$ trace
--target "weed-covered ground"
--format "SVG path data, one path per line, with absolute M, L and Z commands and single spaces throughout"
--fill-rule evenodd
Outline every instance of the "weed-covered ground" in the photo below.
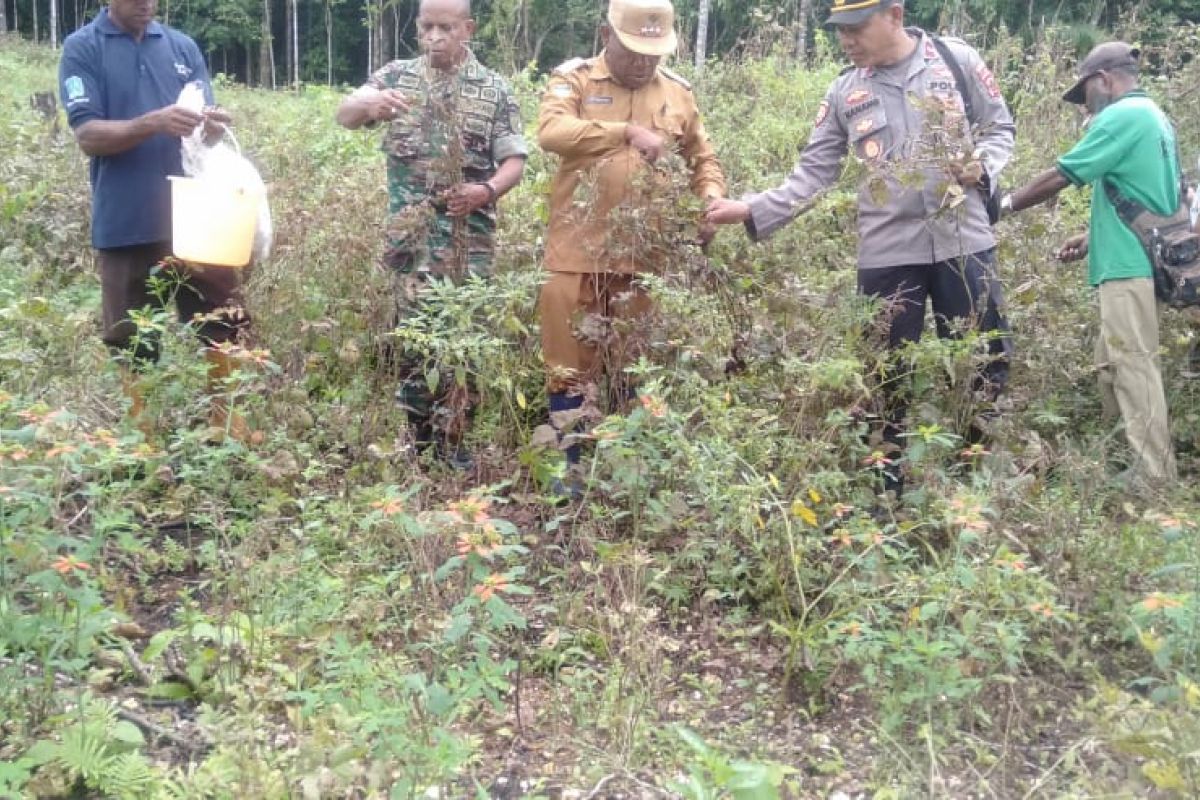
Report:
M 1200 435 L 1200 386 L 1185 369 L 1194 332 L 1178 313 L 1164 313 L 1163 362 L 1184 479 L 1164 495 L 1128 494 L 1114 480 L 1126 460 L 1121 434 L 1101 418 L 1091 359 L 1096 310 L 1080 266 L 1059 266 L 1049 255 L 1087 216 L 1082 193 L 1000 225 L 1002 272 L 1018 346 L 1010 395 L 988 442 L 972 448 L 961 438 L 982 409 L 968 380 L 987 342 L 930 338 L 907 354 L 913 397 L 906 461 L 910 489 L 897 507 L 874 497 L 882 454 L 869 435 L 882 365 L 875 311 L 854 297 L 854 166 L 809 214 L 764 246 L 725 230 L 707 257 L 688 243 L 696 203 L 678 195 L 679 176 L 660 181 L 654 219 L 625 221 L 673 253 L 652 285 L 660 311 L 630 336 L 642 355 L 618 386 L 602 387 L 590 403 L 584 498 L 557 506 L 548 490 L 562 460 L 546 433 L 535 302 L 551 160 L 535 153 L 524 184 L 504 201 L 497 278 L 440 291 L 436 310 L 390 330 L 388 277 L 378 269 L 385 197 L 377 134 L 341 131 L 331 118 L 340 94 L 317 87 L 274 94 L 219 85 L 241 141 L 269 182 L 277 236 L 274 257 L 254 270 L 247 295 L 255 323 L 236 397 L 260 434 L 254 447 L 207 442 L 203 368 L 193 336 L 166 314 L 141 320 L 166 336 L 164 360 L 145 379 L 156 429 L 148 437 L 126 421 L 118 377 L 97 337 L 99 292 L 88 246 L 87 165 L 61 122 L 40 117 L 29 96 L 54 89 L 55 55 L 4 41 L 0 58 L 0 797 L 335 798 L 1191 797 L 1200 793 L 1196 448 Z M 812 68 L 767 59 L 711 66 L 696 86 L 734 192 L 770 186 L 789 170 L 837 64 Z M 380 350 L 389 339 L 427 354 L 432 374 L 472 375 L 483 401 L 472 437 L 479 470 L 464 477 L 414 455 Z M 1058 100 L 1070 62 L 1052 42 L 1006 42 L 990 57 L 1021 126 L 1010 186 L 1044 168 L 1079 135 L 1079 117 Z M 1166 77 L 1150 81 L 1195 156 L 1195 68 L 1175 56 L 1193 45 L 1185 33 L 1155 54 Z M 532 135 L 539 85 L 517 77 Z

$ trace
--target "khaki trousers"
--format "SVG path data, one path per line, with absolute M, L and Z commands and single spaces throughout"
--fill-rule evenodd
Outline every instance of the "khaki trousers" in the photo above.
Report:
M 635 360 L 637 344 L 627 335 L 632 324 L 651 309 L 651 300 L 636 282 L 636 275 L 611 273 L 570 273 L 552 272 L 541 290 L 539 306 L 543 355 L 547 370 L 547 389 L 552 393 L 580 390 L 590 382 L 595 382 L 606 367 L 613 377 L 627 364 Z
M 1113 419 L 1119 414 L 1136 461 L 1135 467 L 1142 476 L 1153 481 L 1170 481 L 1176 479 L 1176 467 L 1170 438 L 1168 414 L 1158 357 L 1159 341 L 1158 309 L 1152 278 L 1137 278 L 1104 282 L 1099 288 L 1100 316 L 1100 334 L 1096 340 L 1095 355 L 1103 408 L 1106 418 Z

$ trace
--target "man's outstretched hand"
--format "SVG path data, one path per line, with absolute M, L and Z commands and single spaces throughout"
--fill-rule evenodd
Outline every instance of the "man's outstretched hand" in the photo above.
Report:
M 718 225 L 744 223 L 751 218 L 750 206 L 746 202 L 722 198 L 711 200 L 704 214 L 704 221 L 711 225 Z

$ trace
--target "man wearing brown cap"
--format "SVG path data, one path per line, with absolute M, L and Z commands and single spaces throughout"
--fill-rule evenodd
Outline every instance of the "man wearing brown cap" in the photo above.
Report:
M 691 87 L 684 79 L 659 65 L 662 58 L 676 50 L 673 5 L 667 0 L 612 0 L 600 34 L 605 49 L 595 58 L 571 60 L 554 70 L 541 103 L 538 138 L 542 148 L 562 158 L 552 185 L 545 262 L 550 275 L 542 290 L 539 305 L 551 413 L 579 408 L 586 387 L 598 379 L 603 368 L 593 339 L 580 335 L 577 324 L 592 315 L 633 321 L 648 310 L 649 301 L 636 280 L 638 274 L 660 272 L 665 254 L 653 247 L 639 246 L 633 231 L 620 229 L 614 209 L 625 210 L 648 202 L 648 194 L 638 190 L 654 174 L 650 167 L 676 150 L 686 162 L 692 192 L 705 201 L 721 197 L 725 190 L 725 179 L 703 125 Z M 578 461 L 578 451 L 568 449 L 568 461 Z
M 764 239 L 805 211 L 818 194 L 839 179 L 843 160 L 849 151 L 869 168 L 858 198 L 858 285 L 860 293 L 883 300 L 888 320 L 888 346 L 894 350 L 921 337 L 927 297 L 931 302 L 940 337 L 950 337 L 965 323 L 988 334 L 989 359 L 975 381 L 984 417 L 1007 381 L 1010 349 L 1001 288 L 994 269 L 996 241 L 986 207 L 1014 145 L 1014 122 L 991 72 L 975 50 L 959 39 L 934 37 L 920 29 L 904 27 L 904 7 L 900 0 L 835 0 L 828 23 L 835 26 L 840 44 L 853 65 L 835 80 L 819 107 L 807 145 L 794 172 L 776 189 L 710 204 L 706 218 L 716 224 L 744 223 L 751 238 Z M 889 400 L 881 432 L 885 448 L 899 451 L 905 407 L 901 369 L 885 385 Z M 883 487 L 899 494 L 903 485 L 900 471 L 888 468 Z M 981 435 L 978 426 L 967 435 Z
M 1113 199 L 1128 198 L 1155 213 L 1169 216 L 1181 203 L 1180 165 L 1174 127 L 1159 107 L 1138 86 L 1139 50 L 1123 42 L 1110 42 L 1095 47 L 1078 67 L 1078 80 L 1064 96 L 1065 101 L 1084 106 L 1092 116 L 1083 139 L 1053 167 L 1002 200 L 1002 208 L 1007 214 L 1040 204 L 1070 186 L 1093 185 L 1089 231 L 1069 239 L 1057 253 L 1061 261 L 1089 260 L 1089 282 L 1098 289 L 1100 328 L 1094 349 L 1105 416 L 1120 416 L 1135 459 L 1129 477 L 1159 485 L 1174 480 L 1176 473 L 1165 395 L 1158 362 L 1159 334 L 1156 297 L 1151 263 L 1136 234 L 1122 220 Z

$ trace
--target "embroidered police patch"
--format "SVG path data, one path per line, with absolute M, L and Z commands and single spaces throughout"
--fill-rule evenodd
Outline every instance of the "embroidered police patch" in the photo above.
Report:
M 585 101 L 585 104 L 594 105 L 611 105 L 613 102 L 613 98 L 606 96 L 588 96 Z
M 980 64 L 975 71 L 979 81 L 992 99 L 996 99 L 1000 97 L 1001 93 L 1000 89 L 993 74 L 986 64 Z
M 830 106 L 829 102 L 823 100 L 819 105 L 814 125 L 814 127 L 818 127 L 822 125 L 827 118 L 830 110 Z

